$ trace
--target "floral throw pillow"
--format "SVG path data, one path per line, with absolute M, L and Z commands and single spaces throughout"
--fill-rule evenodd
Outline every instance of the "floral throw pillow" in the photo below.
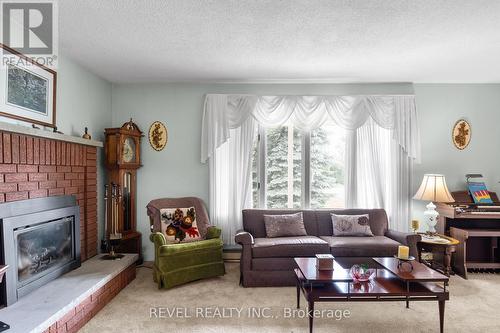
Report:
M 337 215 L 332 213 L 331 215 L 333 228 L 333 236 L 374 236 L 371 230 L 369 222 L 369 214 L 359 215 Z
M 162 209 L 160 210 L 161 218 L 161 229 L 166 238 L 167 243 L 176 243 L 189 242 L 201 240 L 201 237 L 196 222 L 196 214 L 194 206 L 187 208 L 174 208 Z

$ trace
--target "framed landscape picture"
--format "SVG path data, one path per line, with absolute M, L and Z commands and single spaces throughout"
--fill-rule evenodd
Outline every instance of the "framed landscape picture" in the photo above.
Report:
M 29 58 L 10 48 L 0 43 L 2 54 L 2 65 L 0 68 L 0 115 L 27 122 L 55 128 L 56 112 L 56 99 L 57 73 L 50 69 L 33 61 Z

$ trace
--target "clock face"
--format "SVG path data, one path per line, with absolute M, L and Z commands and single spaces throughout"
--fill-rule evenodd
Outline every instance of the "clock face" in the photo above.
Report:
M 127 138 L 126 138 L 123 145 L 122 154 L 122 160 L 127 163 L 129 163 L 135 161 L 136 147 L 134 139 L 130 137 L 129 137 Z

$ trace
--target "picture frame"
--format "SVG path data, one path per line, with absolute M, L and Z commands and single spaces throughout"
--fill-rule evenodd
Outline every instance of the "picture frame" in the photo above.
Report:
M 17 51 L 5 45 L 0 43 L 0 50 L 2 54 L 2 66 L 0 66 L 0 116 L 6 117 L 30 123 L 54 128 L 56 125 L 56 102 L 57 80 L 57 72 L 47 67 L 40 64 Z
M 466 119 L 462 118 L 455 122 L 452 131 L 452 141 L 455 147 L 459 150 L 464 150 L 469 144 L 471 140 L 471 136 L 472 132 L 470 123 Z
M 164 149 L 168 141 L 168 131 L 166 127 L 162 122 L 158 121 L 154 121 L 151 125 L 148 132 L 149 141 L 152 148 L 157 151 L 160 151 Z

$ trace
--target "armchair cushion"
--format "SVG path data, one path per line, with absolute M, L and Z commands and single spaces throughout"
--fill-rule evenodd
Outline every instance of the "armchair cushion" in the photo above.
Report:
M 222 248 L 223 244 L 221 239 L 216 238 L 214 239 L 204 240 L 196 242 L 175 244 L 168 244 L 159 248 L 158 255 L 160 257 L 170 256 L 175 255 L 186 255 L 189 251 L 194 255 L 195 252 L 200 251 L 202 252 L 211 249 L 218 249 Z
M 194 207 L 190 207 L 188 208 L 165 208 L 160 210 L 161 218 L 161 229 L 166 237 L 167 243 L 174 243 L 191 242 L 201 240 L 200 234 L 198 230 L 196 219 L 196 212 Z
M 171 208 L 175 209 L 181 207 L 194 207 L 196 215 L 196 221 L 198 230 L 202 239 L 206 238 L 207 229 L 210 224 L 205 205 L 201 199 L 194 197 L 185 197 L 181 198 L 163 198 L 150 201 L 147 206 L 147 213 L 151 221 L 151 230 L 154 232 L 160 232 L 162 221 L 160 210 L 163 209 Z

